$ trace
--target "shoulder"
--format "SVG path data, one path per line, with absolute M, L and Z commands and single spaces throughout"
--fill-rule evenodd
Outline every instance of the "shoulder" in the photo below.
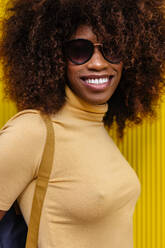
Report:
M 29 135 L 30 134 L 37 134 L 41 133 L 41 131 L 43 132 L 44 127 L 44 123 L 40 113 L 38 110 L 29 109 L 27 110 L 21 111 L 19 112 L 10 119 L 8 120 L 6 124 L 2 127 L 1 132 L 7 131 L 7 129 L 10 129 L 10 131 L 14 131 L 20 133 L 22 132 Z
M 32 145 L 35 150 L 34 146 L 40 147 L 40 148 L 44 145 L 44 141 L 46 137 L 46 129 L 45 124 L 43 120 L 39 111 L 28 109 L 30 110 L 26 110 L 19 112 L 10 119 L 7 122 L 2 128 L 0 131 L 0 143 L 9 145 L 9 143 L 12 144 L 19 145 L 20 149 L 22 145 L 22 149 L 26 147 L 30 149 L 29 145 Z
M 4 164 L 11 162 L 8 160 L 12 160 L 12 165 L 16 160 L 15 164 L 19 164 L 22 168 L 22 162 L 27 170 L 32 171 L 32 175 L 35 175 L 40 163 L 45 143 L 47 131 L 45 124 L 43 120 L 39 111 L 35 110 L 26 110 L 19 112 L 10 119 L 8 121 L 2 128 L 0 131 L 0 156 Z

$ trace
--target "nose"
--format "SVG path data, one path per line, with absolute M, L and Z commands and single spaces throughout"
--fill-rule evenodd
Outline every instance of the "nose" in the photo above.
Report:
M 89 70 L 93 70 L 98 71 L 106 70 L 108 68 L 109 64 L 109 62 L 105 60 L 101 52 L 98 47 L 95 47 L 94 52 L 91 58 L 88 62 L 87 65 Z

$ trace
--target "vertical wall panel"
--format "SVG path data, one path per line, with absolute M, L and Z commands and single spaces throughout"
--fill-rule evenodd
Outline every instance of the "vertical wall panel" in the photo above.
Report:
M 4 99 L 4 95 L 2 91 L 2 82 L 0 82 L 1 83 L 0 86 L 0 127 L 2 127 L 9 118 L 13 116 L 16 112 L 16 108 L 14 104 Z
M 4 83 L 0 80 L 0 127 L 2 127 L 7 120 L 16 113 L 16 110 L 15 105 L 10 102 L 6 100 L 4 100 L 4 96 L 2 90 L 2 83 Z M 3 18 L 5 6 L 5 2 L 6 4 L 8 0 L 0 0 L 0 18 Z M 1 67 L 0 66 L 0 77 L 1 79 L 2 73 Z
M 110 134 L 114 139 L 116 143 L 119 147 L 121 151 L 135 170 L 140 180 L 141 184 L 141 194 L 137 204 L 134 216 L 134 247 L 139 248 L 165 248 L 165 98 L 158 110 L 158 115 L 157 119 L 153 121 L 147 119 L 142 125 L 128 129 L 126 131 L 123 141 L 119 141 L 116 136 L 114 129 L 110 130 Z

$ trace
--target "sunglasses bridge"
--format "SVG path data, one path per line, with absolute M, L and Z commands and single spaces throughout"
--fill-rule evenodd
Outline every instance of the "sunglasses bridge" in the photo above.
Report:
M 106 61 L 107 60 L 109 63 L 114 64 L 119 64 L 121 62 L 121 58 L 120 57 L 118 58 L 112 59 L 112 57 L 104 51 L 104 44 L 100 43 L 94 43 L 88 40 L 82 39 L 74 39 L 76 40 L 71 40 L 66 43 L 65 48 L 66 54 L 67 56 L 70 60 L 72 62 L 75 64 L 79 65 L 84 64 L 90 60 L 93 55 L 95 47 L 102 47 L 99 50 Z M 89 54 L 86 59 L 80 59 L 81 55 L 83 58 L 83 56 L 84 55 L 80 54 L 80 47 L 79 45 L 78 50 L 77 49 L 76 53 L 79 54 L 79 58 L 74 58 L 74 56 L 72 54 L 72 50 L 67 50 L 67 44 L 72 45 L 77 42 L 81 42 L 79 41 L 83 41 L 83 43 L 87 43 L 88 41 L 88 48 L 91 47 L 92 48 L 91 53 L 88 49 L 89 53 Z M 74 46 L 70 47 L 72 49 L 74 49 Z M 84 44 L 83 44 L 84 46 L 86 45 Z M 90 46 L 89 45 L 90 43 Z
M 103 48 L 103 44 L 101 43 L 92 43 L 94 48 L 96 47 L 100 47 Z
M 121 61 L 120 57 L 118 61 L 113 61 L 110 59 L 108 59 L 103 50 L 104 45 L 101 43 L 93 43 L 91 42 L 94 48 L 97 47 L 101 47 L 101 49 L 99 50 L 103 56 L 104 58 L 104 59 L 113 64 L 119 64 Z
M 103 48 L 103 44 L 101 43 L 93 43 L 91 42 L 93 46 L 93 48 L 97 47 L 101 47 L 101 49 L 99 49 L 99 50 L 104 58 L 107 60 L 105 56 L 104 57 L 104 53 L 102 49 Z M 92 53 L 92 55 L 93 55 L 93 54 Z

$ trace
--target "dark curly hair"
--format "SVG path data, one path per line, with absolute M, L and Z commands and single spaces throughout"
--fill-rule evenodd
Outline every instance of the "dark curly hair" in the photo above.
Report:
M 118 134 L 122 137 L 125 126 L 128 120 L 131 123 L 139 123 L 145 116 L 153 116 L 155 112 L 155 105 L 163 89 L 165 81 L 165 13 L 164 0 L 85 0 L 14 0 L 8 5 L 6 16 L 1 23 L 2 33 L 0 43 L 0 57 L 4 71 L 4 80 L 5 90 L 8 96 L 17 103 L 18 111 L 29 108 L 38 109 L 47 114 L 56 113 L 63 105 L 65 101 L 65 85 L 67 82 L 66 72 L 67 62 L 64 53 L 63 45 L 74 33 L 79 25 L 84 24 L 90 25 L 97 36 L 115 53 L 120 53 L 124 64 L 123 74 L 120 82 L 115 92 L 108 102 L 109 107 L 104 119 L 104 123 L 109 127 L 116 121 L 118 128 Z

